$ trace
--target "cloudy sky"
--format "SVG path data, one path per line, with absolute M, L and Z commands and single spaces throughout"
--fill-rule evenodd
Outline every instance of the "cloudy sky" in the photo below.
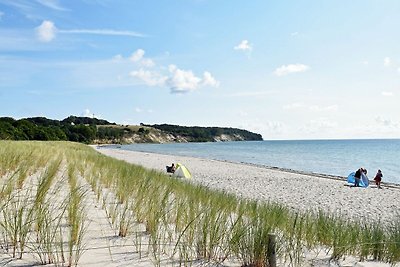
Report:
M 400 138 L 400 0 L 312 1 L 223 1 L 201 0 L 172 1 L 92 0 L 0 0 L 0 116 L 19 118 L 41 116 L 60 120 L 70 115 L 98 117 L 121 124 L 164 123 L 192 126 L 212 126 L 244 128 L 262 134 L 265 139 Z

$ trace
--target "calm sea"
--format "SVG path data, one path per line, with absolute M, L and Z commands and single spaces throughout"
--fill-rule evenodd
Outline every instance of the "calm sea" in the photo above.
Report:
M 400 184 L 400 139 L 375 139 L 373 140 L 321 140 L 259 141 L 237 142 L 191 143 L 157 144 L 140 144 L 124 145 L 119 148 L 128 150 L 197 157 L 211 159 L 250 163 L 273 167 L 278 167 L 301 171 L 341 176 L 347 177 L 349 173 L 361 167 L 367 168 L 369 178 L 372 179 L 378 169 L 382 170 L 384 176 L 383 181 Z

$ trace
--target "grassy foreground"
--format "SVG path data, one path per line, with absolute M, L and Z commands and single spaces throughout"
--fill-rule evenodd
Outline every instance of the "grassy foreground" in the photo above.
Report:
M 155 265 L 159 265 L 161 259 L 166 257 L 176 259 L 179 264 L 188 265 L 194 260 L 213 262 L 235 261 L 244 266 L 267 266 L 268 234 L 276 234 L 278 260 L 295 265 L 301 265 L 305 252 L 326 252 L 334 260 L 350 255 L 365 259 L 372 259 L 394 264 L 400 261 L 400 220 L 384 228 L 377 224 L 356 224 L 325 213 L 295 213 L 280 205 L 241 199 L 231 194 L 211 190 L 205 187 L 174 179 L 164 174 L 102 155 L 86 145 L 66 142 L 30 142 L 0 141 L 0 245 L 3 251 L 17 258 L 23 258 L 27 253 L 32 254 L 43 264 L 53 263 L 71 266 L 77 264 L 84 249 L 83 239 L 89 226 L 85 202 L 88 188 L 96 194 L 98 203 L 106 212 L 110 222 L 121 238 L 130 238 L 133 244 L 132 253 L 142 253 L 142 247 L 146 247 L 146 255 L 152 258 Z

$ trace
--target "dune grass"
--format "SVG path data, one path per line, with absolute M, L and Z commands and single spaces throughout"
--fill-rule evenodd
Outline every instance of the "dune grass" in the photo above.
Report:
M 79 176 L 89 185 L 109 217 L 110 223 L 116 230 L 116 234 L 123 238 L 131 237 L 139 253 L 147 245 L 147 255 L 151 257 L 155 265 L 159 265 L 162 257 L 171 257 L 184 265 L 198 259 L 208 262 L 216 262 L 235 261 L 244 266 L 267 266 L 268 235 L 272 233 L 276 235 L 278 260 L 297 266 L 301 265 L 306 251 L 322 251 L 330 255 L 333 261 L 351 255 L 363 259 L 372 259 L 394 264 L 400 262 L 400 221 L 395 221 L 389 226 L 383 226 L 377 223 L 360 225 L 323 212 L 324 211 L 296 213 L 281 205 L 239 198 L 226 192 L 214 191 L 202 186 L 171 178 L 161 173 L 101 155 L 91 148 L 84 145 L 65 142 L 18 142 L 0 141 L 0 168 L 1 180 L 0 205 L 3 209 L 1 230 L 3 243 L 21 254 L 13 253 L 14 257 L 22 257 L 26 244 L 25 240 L 30 239 L 29 230 L 36 230 L 36 244 L 47 246 L 45 251 L 58 251 L 51 254 L 38 253 L 42 263 L 63 262 L 66 257 L 69 265 L 77 265 L 82 248 L 82 241 L 87 225 L 84 204 L 85 193 L 79 185 Z M 64 202 L 49 201 L 49 191 L 58 183 L 54 179 L 61 170 L 63 161 L 68 161 L 67 174 L 70 192 Z M 26 178 L 35 173 L 40 173 L 37 186 L 31 189 L 32 193 L 26 194 L 27 199 L 16 197 L 17 192 L 26 187 Z M 67 220 L 70 228 L 69 235 L 65 236 L 61 225 L 63 220 Z M 67 244 L 67 256 L 60 252 L 60 244 Z M 21 221 L 11 221 L 15 217 Z M 27 206 L 25 202 L 33 203 Z

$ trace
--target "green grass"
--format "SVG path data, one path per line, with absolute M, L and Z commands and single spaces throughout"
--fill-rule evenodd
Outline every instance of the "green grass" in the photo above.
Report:
M 84 207 L 85 192 L 80 185 L 83 181 L 90 185 L 99 202 L 99 206 L 104 208 L 116 233 L 121 238 L 132 238 L 137 252 L 141 255 L 143 248 L 147 247 L 147 255 L 151 257 L 155 265 L 159 265 L 162 257 L 170 257 L 184 265 L 190 265 L 190 261 L 199 260 L 223 263 L 228 259 L 237 261 L 244 266 L 267 266 L 268 234 L 276 234 L 278 259 L 294 266 L 301 266 L 305 251 L 323 251 L 329 253 L 334 261 L 350 255 L 363 259 L 373 259 L 394 264 L 400 262 L 400 221 L 394 221 L 390 226 L 383 226 L 378 223 L 360 225 L 322 211 L 296 213 L 281 205 L 244 199 L 225 192 L 211 190 L 205 187 L 170 178 L 166 175 L 102 155 L 86 145 L 64 142 L 18 142 L 0 141 L 0 171 L 1 177 L 0 205 L 3 211 L 1 228 L 3 247 L 10 246 L 16 251 L 26 251 L 26 240 L 31 240 L 30 230 L 37 234 L 34 249 L 43 263 L 67 261 L 69 266 L 77 264 L 83 248 L 82 242 L 87 224 L 87 219 Z M 53 201 L 51 196 L 59 190 L 60 173 L 68 176 L 69 192 L 62 202 Z M 30 188 L 27 182 L 34 173 L 39 174 L 36 187 Z M 16 196 L 18 190 L 27 190 L 26 199 Z M 65 235 L 65 229 L 61 227 L 64 220 L 68 222 L 69 235 Z M 66 161 L 68 166 L 66 170 L 62 167 Z M 19 238 L 24 242 L 18 243 Z

